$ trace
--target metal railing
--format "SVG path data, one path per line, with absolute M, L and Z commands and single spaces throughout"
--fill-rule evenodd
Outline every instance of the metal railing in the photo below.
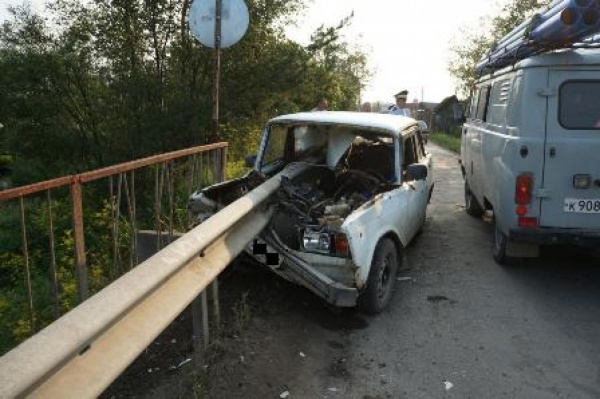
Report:
M 84 398 L 97 396 L 132 362 L 171 321 L 185 309 L 253 239 L 268 223 L 271 213 L 267 201 L 280 186 L 280 175 L 276 175 L 241 198 L 232 203 L 141 264 L 0 359 L 0 397 L 65 398 Z M 281 172 L 291 179 L 306 169 L 306 165 L 297 164 Z
M 196 187 L 224 180 L 227 143 L 216 143 L 149 157 L 84 173 L 62 177 L 0 192 L 0 228 L 8 238 L 0 251 L 1 260 L 0 299 L 10 306 L 23 309 L 26 316 L 13 321 L 3 315 L 0 337 L 10 336 L 14 344 L 34 334 L 42 328 L 139 263 L 138 232 L 141 228 L 157 231 L 155 249 L 160 249 L 173 240 L 177 230 L 187 230 L 185 202 Z M 21 230 L 19 244 L 15 228 L 16 219 Z M 12 347 L 4 342 L 0 354 Z M 86 247 L 86 240 L 92 243 Z

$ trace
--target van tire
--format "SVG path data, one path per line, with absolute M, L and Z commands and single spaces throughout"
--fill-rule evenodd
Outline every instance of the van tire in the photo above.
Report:
M 492 254 L 495 261 L 499 264 L 505 266 L 513 265 L 517 262 L 518 258 L 508 256 L 506 251 L 508 243 L 508 238 L 500 229 L 494 220 L 494 230 L 493 239 Z
M 364 313 L 372 315 L 382 312 L 388 305 L 393 295 L 398 267 L 398 251 L 393 241 L 388 238 L 383 238 L 377 245 L 374 254 L 365 291 L 360 296 L 358 302 L 359 309 Z
M 480 217 L 483 215 L 484 211 L 471 191 L 467 180 L 465 178 L 464 185 L 465 209 L 468 214 L 474 217 Z

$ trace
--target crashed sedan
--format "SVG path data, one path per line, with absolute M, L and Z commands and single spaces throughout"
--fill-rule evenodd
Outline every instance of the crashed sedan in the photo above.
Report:
M 191 197 L 188 208 L 200 222 L 269 179 L 278 179 L 279 188 L 268 203 L 272 213 L 269 224 L 247 248 L 247 252 L 274 272 L 288 280 L 306 287 L 335 307 L 358 307 L 367 314 L 380 313 L 390 301 L 404 249 L 425 223 L 426 209 L 433 187 L 432 162 L 431 155 L 425 151 L 417 121 L 403 116 L 369 113 L 337 112 L 309 112 L 282 116 L 272 119 L 265 127 L 258 154 L 253 162 L 253 170 L 246 176 L 198 190 Z

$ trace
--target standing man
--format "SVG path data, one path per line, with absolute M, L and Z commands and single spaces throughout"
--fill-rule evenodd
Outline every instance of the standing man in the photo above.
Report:
M 326 111 L 328 108 L 328 102 L 326 98 L 322 97 L 317 101 L 315 107 L 310 111 Z
M 389 110 L 390 114 L 407 116 L 408 117 L 412 117 L 412 113 L 411 109 L 406 106 L 408 91 L 404 90 L 398 93 L 394 96 L 396 100 L 396 105 L 392 106 Z

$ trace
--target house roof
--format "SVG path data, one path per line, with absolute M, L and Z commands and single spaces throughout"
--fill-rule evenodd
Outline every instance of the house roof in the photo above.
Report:
M 443 99 L 434 109 L 434 111 L 438 111 L 446 106 L 451 103 L 457 103 L 459 102 L 456 96 L 457 95 L 453 95 Z

